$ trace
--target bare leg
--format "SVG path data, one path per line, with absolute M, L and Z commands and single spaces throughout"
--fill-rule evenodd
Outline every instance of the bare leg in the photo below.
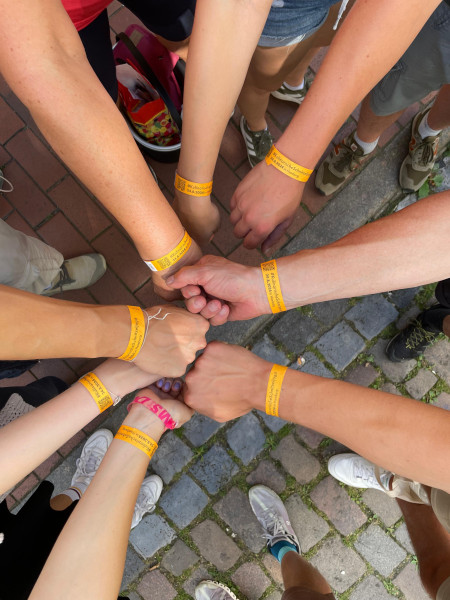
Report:
M 316 592 L 323 594 L 327 594 L 331 593 L 331 589 L 327 582 L 320 572 L 309 563 L 305 559 L 295 552 L 291 551 L 286 553 L 283 557 L 281 563 L 283 582 L 286 590 L 292 587 L 301 586 Z
M 440 130 L 450 126 L 450 83 L 441 88 L 431 109 L 428 116 L 428 123 L 431 128 L 436 130 Z
M 330 10 L 327 20 L 319 30 L 307 39 L 295 45 L 277 48 L 257 47 L 250 64 L 248 73 L 238 101 L 238 105 L 250 128 L 255 131 L 263 129 L 267 126 L 265 115 L 271 91 L 277 90 L 284 81 L 292 85 L 300 84 L 302 80 L 310 62 L 320 47 L 329 46 L 334 36 L 333 26 L 337 17 L 339 5 L 334 5 Z
M 60 511 L 64 510 L 69 506 L 72 504 L 73 500 L 67 495 L 63 493 L 61 493 L 56 496 L 52 498 L 51 497 L 50 504 L 51 508 L 56 511 Z
M 373 111 L 370 105 L 370 93 L 362 102 L 360 115 L 357 127 L 357 136 L 363 141 L 368 143 L 377 140 L 380 136 L 389 126 L 393 124 L 404 111 L 402 110 L 387 116 L 377 116 Z
M 449 315 L 445 317 L 443 321 L 443 332 L 446 336 L 450 337 L 450 315 Z
M 396 499 L 402 511 L 409 534 L 419 562 L 420 575 L 424 588 L 430 595 L 434 599 L 440 586 L 450 575 L 450 534 L 446 532 L 436 517 L 431 507 Z

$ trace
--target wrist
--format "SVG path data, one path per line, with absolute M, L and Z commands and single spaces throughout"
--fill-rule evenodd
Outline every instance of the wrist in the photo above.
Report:
M 146 408 L 138 404 L 133 404 L 128 415 L 123 422 L 124 425 L 138 429 L 158 442 L 165 430 L 163 422 L 150 411 Z
M 251 389 L 249 390 L 248 399 L 251 408 L 265 413 L 267 387 L 271 370 L 274 364 L 253 355 L 255 361 L 255 365 L 251 372 L 253 374 L 249 378 Z
M 108 357 L 115 358 L 121 355 L 127 347 L 129 341 L 131 324 L 130 319 L 130 314 L 127 306 L 100 306 L 98 307 L 89 307 L 95 319 L 94 333 L 94 342 L 95 346 L 93 351 L 90 356 L 94 358 L 103 357 Z
M 258 316 L 272 313 L 265 288 L 261 267 L 257 266 L 258 267 L 248 267 L 246 290 L 253 294 L 254 301 L 256 306 L 256 316 Z

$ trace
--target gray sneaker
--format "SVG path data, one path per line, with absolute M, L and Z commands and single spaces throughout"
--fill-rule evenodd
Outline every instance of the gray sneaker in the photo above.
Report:
M 256 485 L 249 490 L 249 499 L 251 507 L 257 519 L 265 531 L 263 535 L 267 540 L 267 546 L 269 549 L 278 542 L 282 541 L 286 541 L 296 546 L 298 553 L 300 550 L 300 544 L 289 520 L 289 516 L 283 503 L 277 494 L 269 488 L 263 485 Z
M 101 254 L 88 254 L 64 261 L 57 276 L 53 280 L 49 288 L 43 291 L 41 295 L 49 296 L 66 291 L 74 290 L 89 287 L 99 280 L 105 274 L 107 266 L 105 259 Z
M 237 600 L 236 595 L 225 585 L 219 582 L 214 581 L 210 580 L 204 580 L 198 584 L 195 590 L 195 596 L 196 600 Z
M 251 167 L 253 167 L 264 159 L 273 144 L 274 140 L 268 129 L 257 131 L 250 130 L 244 117 L 245 116 L 241 116 L 240 127 L 246 146 L 248 159 Z
M 409 144 L 409 152 L 403 161 L 399 174 L 399 182 L 403 190 L 411 192 L 418 191 L 425 182 L 431 173 L 434 166 L 439 145 L 439 138 L 440 134 L 423 138 L 419 135 L 418 129 L 421 122 L 430 109 L 430 107 L 422 112 L 418 113 L 413 120 L 411 131 L 411 138 Z
M 374 151 L 365 155 L 363 150 L 354 139 L 354 132 L 340 142 L 330 153 L 320 166 L 316 174 L 315 183 L 316 188 L 324 195 L 329 195 L 339 190 L 348 178 L 352 175 L 354 171 L 358 170 L 363 162 L 372 155 Z
M 305 97 L 308 90 L 308 86 L 306 81 L 304 87 L 300 90 L 291 90 L 284 85 L 284 82 L 278 90 L 271 92 L 272 96 L 278 99 L 295 103 L 299 105 L 302 103 Z

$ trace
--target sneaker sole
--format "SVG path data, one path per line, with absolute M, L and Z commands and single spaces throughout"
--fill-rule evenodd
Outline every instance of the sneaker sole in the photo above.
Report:
M 305 96 L 300 99 L 295 99 L 283 94 L 282 94 L 277 91 L 273 91 L 275 92 L 271 92 L 271 96 L 272 96 L 277 99 L 297 104 L 297 105 L 301 105 L 305 98 Z

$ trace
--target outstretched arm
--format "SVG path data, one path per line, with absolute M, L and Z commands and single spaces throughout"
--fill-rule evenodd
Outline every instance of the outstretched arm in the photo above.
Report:
M 116 218 L 131 236 L 142 258 L 146 260 L 157 260 L 176 247 L 183 235 L 183 227 L 155 182 L 129 131 L 124 119 L 90 66 L 78 34 L 59 0 L 19 0 L 13 3 L 0 0 L 1 21 L 0 26 L 0 71 L 16 94 L 28 108 L 41 131 L 53 148 L 67 165 Z
M 450 273 L 450 237 L 447 232 L 450 218 L 450 191 L 436 194 L 398 212 L 361 227 L 335 242 L 319 248 L 301 251 L 293 255 L 278 259 L 277 264 L 282 294 L 287 309 L 322 301 L 370 294 L 431 283 L 448 277 Z M 184 269 L 168 280 L 172 286 L 183 291 L 189 311 L 200 313 L 217 325 L 229 320 L 246 319 L 271 312 L 264 286 L 260 268 L 242 266 L 218 257 L 203 257 L 198 264 Z M 210 296 L 224 300 L 225 304 L 216 300 L 209 300 Z
M 288 369 L 282 384 L 279 408 L 279 417 L 320 432 L 344 444 L 376 464 L 398 474 L 450 493 L 448 470 L 450 447 L 448 443 L 450 432 L 450 412 L 409 399 L 343 382 L 311 375 Z M 239 347 L 213 342 L 206 349 L 186 378 L 185 402 L 192 408 L 220 422 L 235 418 L 255 409 L 265 411 L 266 392 L 272 364 Z M 214 373 L 215 385 L 211 386 L 211 373 Z
M 292 161 L 309 169 L 313 169 L 335 133 L 354 108 L 405 52 L 433 11 L 439 4 L 439 0 L 358 0 L 340 27 L 305 99 L 288 127 L 276 144 L 277 149 Z M 245 178 L 238 187 L 231 201 L 231 220 L 235 227 L 235 236 L 245 238 L 244 245 L 249 248 L 254 248 L 264 241 L 263 250 L 267 250 L 279 239 L 290 224 L 301 200 L 304 184 L 293 179 L 262 161 Z M 276 234 L 266 239 L 277 228 Z
M 126 306 L 104 306 L 78 303 L 48 298 L 0 285 L 0 325 L 3 341 L 0 351 L 0 359 L 17 359 L 85 357 L 89 358 L 106 357 L 116 358 L 122 355 L 127 348 L 132 330 L 130 312 Z M 182 375 L 186 367 L 194 358 L 196 352 L 206 344 L 205 334 L 210 325 L 201 317 L 190 314 L 185 310 L 171 305 L 148 307 L 143 317 L 147 332 L 144 342 L 134 362 L 145 371 L 174 377 Z M 147 322 L 147 316 L 154 317 Z

